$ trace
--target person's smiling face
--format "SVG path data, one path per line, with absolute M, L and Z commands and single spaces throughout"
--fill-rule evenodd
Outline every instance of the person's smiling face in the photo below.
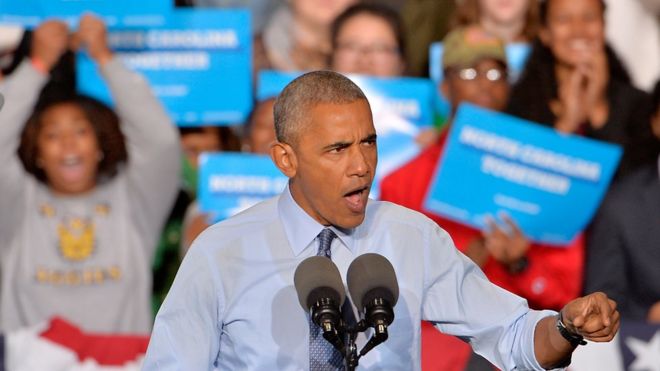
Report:
M 53 106 L 45 111 L 42 117 L 37 138 L 38 164 L 45 173 L 48 184 L 54 192 L 70 195 L 87 192 L 95 187 L 99 161 L 101 157 L 101 151 L 96 134 L 92 125 L 81 108 L 74 103 L 66 103 Z
M 574 67 L 587 62 L 597 53 L 602 52 L 605 46 L 603 10 L 600 0 L 549 0 L 545 24 L 542 28 L 540 34 L 541 40 L 552 52 L 559 63 Z

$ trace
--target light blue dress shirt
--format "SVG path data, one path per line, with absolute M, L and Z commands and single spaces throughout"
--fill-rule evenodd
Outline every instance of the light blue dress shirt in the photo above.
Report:
M 144 365 L 144 370 L 253 370 L 309 370 L 307 312 L 300 307 L 293 283 L 294 270 L 302 260 L 316 254 L 317 246 L 315 238 L 323 228 L 296 204 L 287 188 L 280 196 L 261 203 L 234 217 L 210 227 L 198 237 L 184 259 L 171 289 L 157 316 Z M 379 253 L 390 260 L 395 270 L 400 288 L 400 296 L 395 308 L 395 320 L 389 328 L 389 339 L 360 359 L 359 370 L 420 370 L 420 320 L 432 321 L 439 330 L 470 342 L 474 350 L 502 369 L 509 370 L 542 369 L 534 357 L 533 340 L 535 325 L 543 317 L 555 314 L 551 311 L 534 311 L 529 309 L 525 300 L 490 283 L 476 265 L 458 251 L 447 233 L 422 214 L 391 203 L 369 200 L 364 223 L 349 231 L 333 228 L 337 235 L 332 244 L 332 259 L 338 267 L 344 281 L 349 264 L 359 255 L 370 252 Z M 368 338 L 362 334 L 357 341 L 360 350 Z

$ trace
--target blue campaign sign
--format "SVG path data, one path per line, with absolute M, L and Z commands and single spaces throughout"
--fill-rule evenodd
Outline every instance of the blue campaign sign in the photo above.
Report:
M 55 18 L 65 21 L 72 27 L 76 27 L 80 15 L 86 12 L 92 12 L 102 17 L 108 27 L 126 26 L 155 26 L 163 24 L 166 16 L 174 8 L 174 1 L 154 0 L 74 0 L 2 0 L 0 4 L 0 23 L 18 24 L 30 28 L 35 27 L 46 19 Z
M 206 153 L 201 155 L 198 189 L 198 195 L 201 211 L 212 214 L 212 221 L 218 221 L 229 217 L 259 202 L 279 194 L 285 187 L 288 180 L 271 161 L 270 157 L 262 155 L 238 153 Z
M 527 236 L 534 241 L 556 245 L 568 244 L 588 224 L 597 208 L 610 182 L 621 155 L 621 148 L 611 144 L 573 135 L 560 134 L 549 128 L 507 115 L 464 104 L 459 109 L 450 130 L 443 157 L 438 166 L 424 206 L 428 210 L 467 225 L 485 230 L 487 217 L 497 218 L 501 212 L 508 213 Z
M 524 67 L 532 47 L 525 43 L 510 43 L 505 46 L 505 51 L 507 59 L 509 78 L 509 82 L 512 84 L 516 82 Z M 443 52 L 443 46 L 441 42 L 436 42 L 431 44 L 429 51 L 429 75 L 437 87 L 442 82 L 443 78 L 442 58 Z M 439 114 L 445 117 L 449 117 L 451 108 L 449 103 L 446 98 L 442 95 L 438 88 L 435 99 L 435 107 Z
M 360 75 L 348 75 L 364 92 L 370 103 L 374 119 L 374 123 L 378 137 L 378 151 L 379 161 L 376 175 L 371 193 L 371 197 L 378 197 L 380 180 L 386 175 L 411 159 L 421 150 L 414 139 L 425 129 L 431 129 L 433 118 L 433 101 L 435 93 L 434 86 L 429 79 L 413 78 L 379 78 Z M 275 71 L 262 71 L 259 76 L 259 84 L 257 92 L 257 100 L 266 99 L 278 95 L 283 88 L 301 73 L 283 73 Z
M 143 74 L 149 81 L 154 92 L 162 101 L 174 121 L 181 126 L 210 125 L 228 125 L 244 122 L 252 107 L 251 54 L 250 16 L 247 10 L 178 9 L 169 14 L 165 24 L 157 27 L 138 27 L 112 28 L 109 33 L 110 46 L 128 67 Z M 95 65 L 85 53 L 79 53 L 77 57 L 77 83 L 80 91 L 110 103 L 110 94 Z
M 258 75 L 258 83 L 256 95 L 256 101 L 262 101 L 270 98 L 277 97 L 287 84 L 303 73 L 297 72 L 282 72 L 274 70 L 261 70 Z

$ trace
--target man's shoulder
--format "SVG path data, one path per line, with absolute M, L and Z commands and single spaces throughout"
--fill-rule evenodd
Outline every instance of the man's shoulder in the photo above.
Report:
M 388 201 L 375 201 L 371 200 L 367 212 L 368 216 L 362 226 L 363 229 L 366 233 L 379 235 L 388 234 L 405 243 L 412 241 L 416 241 L 420 244 L 414 246 L 418 252 L 424 251 L 432 246 L 436 248 L 439 246 L 450 247 L 454 248 L 453 241 L 446 230 L 442 228 L 435 222 L 427 216 L 420 212 Z
M 210 242 L 215 246 L 220 247 L 238 239 L 258 233 L 264 230 L 268 225 L 278 222 L 278 216 L 277 205 L 278 197 L 274 197 L 258 203 L 226 219 L 214 224 L 202 232 L 196 241 L 203 244 Z
M 412 225 L 423 228 L 437 227 L 437 224 L 432 220 L 422 213 L 417 211 L 395 203 L 387 201 L 370 200 L 368 212 L 372 220 L 379 223 L 384 222 L 405 225 Z

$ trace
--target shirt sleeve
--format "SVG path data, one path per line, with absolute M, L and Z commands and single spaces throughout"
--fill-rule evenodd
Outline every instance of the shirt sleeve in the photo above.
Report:
M 21 220 L 20 214 L 24 208 L 22 204 L 24 199 L 25 181 L 30 176 L 24 169 L 18 156 L 17 151 L 20 144 L 20 138 L 24 125 L 31 113 L 41 90 L 47 81 L 47 76 L 40 73 L 33 68 L 29 61 L 25 60 L 13 73 L 0 83 L 0 93 L 4 94 L 5 102 L 0 112 L 0 162 L 2 166 L 2 176 L 0 176 L 0 211 L 0 236 L 10 236 L 14 234 L 17 222 Z M 9 241 L 2 241 L 5 245 Z
M 547 316 L 557 314 L 552 311 L 534 311 L 529 309 L 525 300 L 491 283 L 474 263 L 455 248 L 448 234 L 438 227 L 429 230 L 425 274 L 425 296 L 423 300 L 422 319 L 432 322 L 436 328 L 447 334 L 454 335 L 470 343 L 474 351 L 487 359 L 502 370 L 543 370 L 536 359 L 534 349 L 534 333 L 537 322 Z
M 217 269 L 210 264 L 212 258 L 197 242 L 187 254 L 178 272 L 175 280 L 156 318 L 142 371 L 157 370 L 161 371 L 174 370 L 212 370 L 218 355 L 222 330 L 222 316 L 224 304 L 224 294 Z
M 152 93 L 148 84 L 144 77 L 127 69 L 117 57 L 101 67 L 101 72 L 109 86 L 122 124 L 122 131 L 126 139 L 128 158 L 126 173 L 128 178 L 131 199 L 135 211 L 136 221 L 145 235 L 154 236 L 153 242 L 146 245 L 153 250 L 156 245 L 156 237 L 169 212 L 177 193 L 181 158 L 178 132 L 159 101 Z

